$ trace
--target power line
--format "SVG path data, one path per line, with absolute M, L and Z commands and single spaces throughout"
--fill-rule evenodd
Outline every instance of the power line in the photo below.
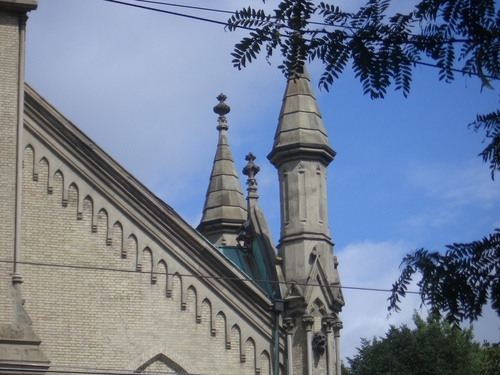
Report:
M 201 21 L 227 26 L 227 22 L 219 21 L 207 18 L 200 17 L 166 10 L 134 4 L 116 0 L 102 0 L 104 1 L 117 4 L 148 10 L 172 15 Z
M 102 0 L 104 1 L 121 5 L 133 7 L 137 8 L 171 15 L 221 25 L 227 27 L 229 23 L 216 20 L 182 13 L 174 12 L 162 9 L 135 4 L 117 0 Z M 173 7 L 177 7 L 189 9 L 207 11 L 228 14 L 234 14 L 234 12 L 225 10 L 177 4 L 151 0 L 131 0 L 137 2 L 168 6 Z M 499 80 L 500 78 L 485 74 L 481 75 L 478 73 L 455 68 L 449 68 L 448 70 L 466 75 L 471 75 L 493 80 Z M 412 64 L 420 65 L 439 69 L 443 69 L 443 67 L 436 64 L 427 63 L 419 61 L 411 61 Z M 316 22 L 308 22 L 311 24 L 330 27 L 343 27 L 339 26 Z M 239 25 L 235 28 L 253 31 L 257 31 L 257 28 L 242 26 Z M 468 40 L 449 40 L 455 42 L 462 43 Z M 285 38 L 290 36 L 281 33 L 280 36 Z M 318 31 L 309 31 L 314 33 Z M 271 16 L 270 18 L 275 18 Z
M 86 270 L 114 272 L 155 275 L 177 276 L 184 277 L 189 277 L 198 279 L 213 280 L 236 281 L 240 282 L 261 283 L 284 285 L 308 286 L 319 287 L 323 287 L 326 285 L 311 283 L 306 283 L 283 281 L 257 279 L 233 277 L 219 276 L 184 274 L 177 273 L 145 271 L 130 270 L 102 267 L 85 266 L 75 265 L 69 265 L 49 263 L 33 262 L 22 262 L 16 262 L 21 265 L 27 265 L 45 267 L 61 268 Z M 365 291 L 374 292 L 392 292 L 391 289 L 361 287 L 337 285 L 328 285 L 328 287 L 340 289 Z M 0 260 L 0 263 L 6 263 L 13 264 L 13 260 Z M 420 292 L 414 291 L 407 291 L 408 294 L 420 294 Z
M 218 9 L 201 7 L 193 6 L 178 4 L 164 2 L 160 1 L 146 0 L 133 0 L 131 1 L 146 3 L 176 7 L 190 9 L 207 11 L 226 14 L 234 14 L 234 12 L 232 11 Z

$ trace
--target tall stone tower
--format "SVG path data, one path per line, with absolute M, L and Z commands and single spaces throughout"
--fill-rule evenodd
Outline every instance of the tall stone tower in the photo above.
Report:
M 327 136 L 307 72 L 288 80 L 272 151 L 268 156 L 270 161 L 278 170 L 280 193 L 281 225 L 280 241 L 278 247 L 278 255 L 282 260 L 282 268 L 287 285 L 285 289 L 285 314 L 284 325 L 287 330 L 288 374 L 319 374 L 340 375 L 339 333 L 341 326 L 339 313 L 344 303 L 337 268 L 337 263 L 333 251 L 333 243 L 329 234 L 326 189 L 326 169 L 336 154 L 329 145 Z
M 2 182 L 0 186 L 0 257 L 3 261 L 0 265 L 0 374 L 8 373 L 13 368 L 22 368 L 27 370 L 42 371 L 48 367 L 48 361 L 39 349 L 40 341 L 32 329 L 30 319 L 24 310 L 21 292 L 22 275 L 20 264 L 22 259 L 21 244 L 22 158 L 23 148 L 24 74 L 25 33 L 28 12 L 37 8 L 37 0 L 0 0 L 0 73 L 0 174 Z

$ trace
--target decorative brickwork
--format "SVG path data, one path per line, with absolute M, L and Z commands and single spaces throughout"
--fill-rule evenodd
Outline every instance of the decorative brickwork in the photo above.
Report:
M 189 372 L 206 374 L 267 373 L 271 349 L 268 338 L 258 331 L 236 311 L 217 296 L 217 291 L 210 283 L 194 274 L 166 246 L 117 207 L 115 203 L 66 164 L 31 133 L 25 135 L 23 227 L 23 257 L 25 272 L 24 294 L 26 305 L 42 342 L 42 347 L 54 366 L 63 368 L 78 367 L 104 368 L 120 370 L 167 370 L 184 369 Z M 162 345 L 169 348 L 169 355 L 161 350 Z M 130 363 L 131 355 L 141 359 Z M 209 357 L 210 361 L 197 361 Z

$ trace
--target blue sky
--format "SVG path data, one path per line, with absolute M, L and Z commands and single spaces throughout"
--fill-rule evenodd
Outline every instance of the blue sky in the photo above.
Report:
M 228 33 L 221 26 L 122 6 L 99 0 L 39 0 L 39 8 L 30 14 L 27 35 L 27 82 L 114 158 L 194 226 L 199 223 L 217 140 L 217 115 L 212 112 L 218 94 L 224 91 L 232 111 L 228 114 L 229 140 L 237 170 L 241 171 L 245 163 L 244 157 L 250 150 L 257 156 L 260 203 L 270 224 L 275 243 L 279 238 L 279 216 L 277 174 L 266 158 L 271 149 L 286 81 L 277 68 L 278 60 L 269 65 L 262 57 L 241 72 L 232 67 L 230 52 L 244 32 Z M 488 113 L 498 107 L 499 90 L 481 90 L 478 80 L 460 77 L 452 84 L 439 83 L 436 69 L 422 67 L 416 69 L 410 97 L 406 99 L 398 92 L 389 92 L 385 100 L 374 100 L 362 95 L 362 87 L 349 70 L 334 84 L 329 93 L 315 89 L 332 148 L 338 153 L 328 170 L 328 191 L 330 228 L 340 263 L 341 280 L 345 286 L 389 288 L 398 275 L 399 262 L 406 253 L 420 247 L 441 251 L 446 243 L 474 241 L 500 227 L 500 191 L 498 182 L 491 182 L 488 166 L 476 156 L 484 148 L 483 136 L 466 127 L 477 113 Z M 345 290 L 346 306 L 343 313 L 342 356 L 352 356 L 362 337 L 382 336 L 391 324 L 410 323 L 414 308 L 419 308 L 418 298 L 408 298 L 401 314 L 386 315 L 387 294 Z M 500 341 L 499 320 L 489 310 L 476 327 L 477 340 Z M 188 4 L 230 10 L 249 5 L 260 7 L 259 1 L 190 0 Z M 321 64 L 314 63 L 308 68 L 314 85 L 321 72 Z M 226 21 L 226 15 L 196 13 L 204 17 Z M 269 7 L 277 2 L 267 1 Z

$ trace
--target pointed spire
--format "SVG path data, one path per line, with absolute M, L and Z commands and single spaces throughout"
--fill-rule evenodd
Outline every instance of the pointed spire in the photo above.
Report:
M 214 112 L 219 115 L 217 129 L 219 133 L 218 143 L 209 185 L 204 206 L 202 219 L 197 229 L 215 245 L 219 245 L 236 246 L 236 238 L 238 231 L 241 226 L 247 219 L 246 204 L 235 168 L 233 158 L 229 146 L 227 138 L 227 133 L 228 127 L 225 115 L 230 112 L 230 107 L 224 102 L 227 98 L 224 94 L 220 94 L 216 99 L 220 101 L 214 108 Z
M 290 160 L 299 155 L 302 157 L 308 154 L 316 154 L 315 158 L 320 157 L 327 166 L 333 159 L 336 153 L 331 148 L 329 144 L 326 132 L 305 65 L 303 73 L 289 79 L 284 96 L 277 129 L 275 135 L 273 148 L 268 157 L 272 164 L 278 167 L 285 159 Z

